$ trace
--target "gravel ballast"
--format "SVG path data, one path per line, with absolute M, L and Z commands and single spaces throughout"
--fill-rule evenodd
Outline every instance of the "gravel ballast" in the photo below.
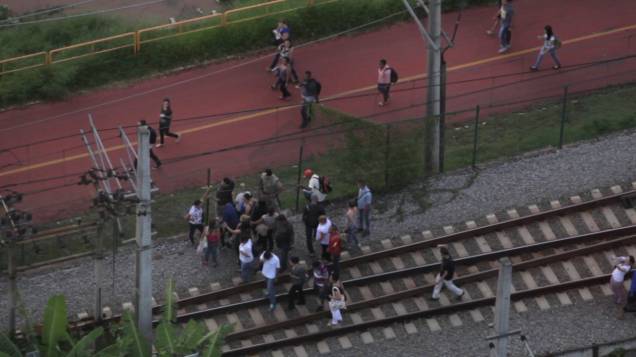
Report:
M 590 189 L 622 184 L 624 189 L 630 186 L 636 172 L 635 131 L 606 136 L 603 140 L 582 143 L 559 151 L 543 151 L 504 162 L 494 162 L 481 166 L 478 171 L 462 170 L 435 177 L 426 184 L 413 185 L 400 192 L 375 198 L 370 237 L 361 238 L 362 245 L 367 240 L 379 240 L 406 234 L 416 234 L 429 229 L 438 235 L 443 225 L 457 224 L 456 229 L 465 229 L 464 222 L 471 219 L 483 225 L 485 215 L 516 207 L 522 213 L 528 204 L 537 204 L 544 209 L 551 200 L 579 194 L 586 200 Z M 163 302 L 163 290 L 166 280 L 171 277 L 175 278 L 178 292 L 183 295 L 191 287 L 209 291 L 210 283 L 219 282 L 226 286 L 238 275 L 235 255 L 228 249 L 222 249 L 219 268 L 203 267 L 193 247 L 181 237 L 161 240 L 155 244 L 153 255 L 153 283 L 154 297 Z M 69 314 L 92 310 L 94 295 L 93 262 L 89 257 L 56 266 L 39 269 L 20 274 L 18 283 L 22 300 L 36 320 L 40 320 L 47 298 L 54 294 L 65 294 L 69 307 Z M 119 312 L 122 302 L 132 301 L 135 281 L 135 256 L 133 247 L 121 248 L 113 266 L 111 257 L 106 258 L 106 273 L 103 292 L 104 304 Z M 578 331 L 577 322 L 568 330 L 551 321 L 556 318 L 550 312 L 517 317 L 513 324 L 530 324 L 546 336 L 528 336 L 534 341 L 541 341 L 540 351 L 547 351 L 571 347 L 582 341 L 584 333 Z M 401 355 L 443 355 L 435 344 L 408 340 L 422 338 L 405 336 L 406 342 L 388 343 L 379 347 L 389 350 L 394 343 L 414 350 Z M 574 307 L 568 310 L 564 321 L 593 320 L 589 323 L 603 323 L 610 331 L 614 319 L 595 319 L 587 312 Z M 299 215 L 290 218 L 296 228 L 296 248 L 292 253 L 307 259 L 303 227 Z M 474 340 L 464 338 L 465 334 L 460 329 L 452 329 L 444 339 L 465 341 L 456 347 L 478 342 L 483 348 L 483 336 Z M 331 206 L 328 213 L 338 224 L 343 221 L 344 207 Z M 7 299 L 4 295 L 0 301 L 0 324 L 7 325 Z M 610 332 L 593 340 L 598 342 L 621 337 Z M 6 274 L 0 281 L 0 291 L 7 292 Z M 567 337 L 559 338 L 548 329 L 562 333 L 568 333 Z M 342 356 L 351 355 L 357 351 L 343 352 Z M 374 344 L 372 348 L 376 354 L 378 346 Z M 113 269 L 115 274 L 114 286 L 112 275 Z M 184 222 L 184 233 L 188 228 Z

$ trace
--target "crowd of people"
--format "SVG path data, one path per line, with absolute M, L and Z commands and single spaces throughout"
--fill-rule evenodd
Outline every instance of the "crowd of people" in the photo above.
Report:
M 332 187 L 328 177 L 319 175 L 309 168 L 304 171 L 305 182 L 297 188 L 306 199 L 301 220 L 305 229 L 307 257 L 313 260 L 309 270 L 299 256 L 302 252 L 294 250 L 296 237 L 294 226 L 287 218 L 281 209 L 280 195 L 285 188 L 279 177 L 269 168 L 259 174 L 258 191 L 253 194 L 249 191 L 234 192 L 236 188 L 235 182 L 226 176 L 216 190 L 216 210 L 207 221 L 203 203 L 210 196 L 211 188 L 207 189 L 199 199 L 195 200 L 184 217 L 188 224 L 187 242 L 200 253 L 203 266 L 218 267 L 222 247 L 227 249 L 222 252 L 235 259 L 243 284 L 251 281 L 258 270 L 266 282 L 266 288 L 271 310 L 276 309 L 276 277 L 283 272 L 289 272 L 292 279 L 288 309 L 306 303 L 302 288 L 311 281 L 318 297 L 317 312 L 327 305 L 333 316 L 330 324 L 336 325 L 343 319 L 339 311 L 345 307 L 346 294 L 340 280 L 340 257 L 343 249 L 359 249 L 359 238 L 370 235 L 370 215 L 373 198 L 372 190 L 359 179 L 357 196 L 349 202 L 343 221 L 345 229 L 341 232 L 328 212 L 332 206 L 327 199 Z M 293 249 L 295 254 L 289 254 Z

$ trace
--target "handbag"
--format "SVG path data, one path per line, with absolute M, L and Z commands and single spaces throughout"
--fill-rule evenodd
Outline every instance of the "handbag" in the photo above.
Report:
M 204 251 L 207 247 L 207 240 L 205 239 L 201 239 L 197 247 L 196 252 L 198 255 L 202 255 Z
M 342 309 L 346 309 L 346 304 L 344 300 L 333 300 L 333 299 L 329 301 L 329 307 L 331 310 L 335 310 L 338 309 L 338 310 Z

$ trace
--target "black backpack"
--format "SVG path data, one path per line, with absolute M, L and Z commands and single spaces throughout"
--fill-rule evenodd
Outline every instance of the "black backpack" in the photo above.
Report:
M 394 68 L 390 68 L 391 72 L 390 73 L 390 82 L 393 84 L 397 83 L 399 79 L 399 76 L 397 72 Z
M 319 191 L 322 193 L 326 194 L 331 192 L 332 190 L 332 186 L 331 188 L 329 177 L 325 176 L 320 176 L 319 179 Z
M 156 130 L 149 126 L 148 127 L 150 135 L 149 138 L 149 142 L 150 144 L 154 144 L 156 143 L 157 135 Z

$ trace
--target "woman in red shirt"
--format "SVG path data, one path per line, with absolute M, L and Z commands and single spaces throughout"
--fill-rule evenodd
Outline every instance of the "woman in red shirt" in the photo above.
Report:
M 329 244 L 327 250 L 331 258 L 333 271 L 333 274 L 339 274 L 339 263 L 342 247 L 342 243 L 339 232 L 335 224 L 332 224 L 330 229 Z
M 212 255 L 213 267 L 217 267 L 217 263 L 219 250 L 220 236 L 221 236 L 220 231 L 217 225 L 215 220 L 212 220 L 209 225 L 205 227 L 203 235 L 206 237 L 207 241 L 207 249 L 206 247 L 202 264 L 207 267 L 209 258 Z

